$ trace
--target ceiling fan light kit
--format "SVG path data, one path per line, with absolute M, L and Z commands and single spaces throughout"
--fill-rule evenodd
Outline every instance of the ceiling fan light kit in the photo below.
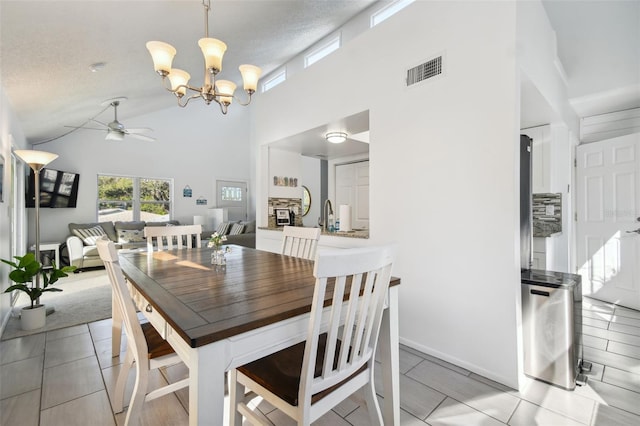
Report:
M 152 57 L 154 64 L 154 70 L 162 77 L 165 88 L 176 95 L 179 107 L 185 107 L 191 99 L 202 98 L 207 105 L 214 101 L 219 104 L 223 114 L 227 114 L 228 108 L 234 98 L 240 105 L 247 106 L 251 101 L 251 97 L 256 91 L 259 78 L 262 70 L 257 66 L 245 64 L 239 67 L 243 82 L 243 88 L 248 95 L 247 101 L 243 102 L 234 95 L 236 84 L 227 80 L 216 80 L 216 76 L 222 69 L 222 60 L 227 47 L 225 43 L 217 39 L 208 37 L 208 15 L 211 8 L 210 0 L 202 0 L 205 16 L 205 37 L 200 39 L 198 43 L 202 51 L 205 61 L 204 83 L 202 87 L 194 87 L 189 85 L 190 74 L 183 70 L 172 68 L 173 59 L 177 52 L 175 48 L 167 43 L 159 41 L 148 41 L 146 46 Z M 196 92 L 186 97 L 188 91 Z M 166 81 L 168 76 L 170 87 L 168 87 Z

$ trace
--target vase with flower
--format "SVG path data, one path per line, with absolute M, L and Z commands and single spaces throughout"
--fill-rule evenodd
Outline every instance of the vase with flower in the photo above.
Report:
M 214 249 L 211 256 L 211 264 L 216 265 L 225 265 L 226 263 L 225 253 L 221 248 L 222 244 L 227 240 L 227 236 L 218 234 L 218 232 L 214 232 L 210 238 L 207 246 Z

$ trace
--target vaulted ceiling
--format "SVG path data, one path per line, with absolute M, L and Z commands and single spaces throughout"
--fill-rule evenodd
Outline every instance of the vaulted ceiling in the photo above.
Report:
M 60 1 L 0 0 L 0 81 L 31 143 L 62 135 L 69 130 L 66 126 L 77 126 L 104 109 L 103 101 L 125 95 L 128 99 L 119 110 L 121 120 L 175 105 L 175 99 L 161 89 L 161 80 L 153 74 L 151 59 L 145 47 L 147 40 L 162 40 L 174 45 L 179 50 L 173 65 L 188 70 L 196 81 L 201 79 L 202 60 L 197 41 L 204 33 L 203 8 L 198 0 L 150 1 Z M 542 0 L 558 38 L 558 54 L 566 72 L 570 98 L 580 116 L 640 106 L 640 0 L 579 1 Z M 224 61 L 223 78 L 239 81 L 238 64 L 253 63 L 269 73 L 367 8 L 384 3 L 371 0 L 288 0 L 214 1 L 210 18 L 210 36 L 226 41 L 228 48 Z M 95 74 L 89 70 L 90 64 L 105 62 L 105 68 Z M 103 117 L 104 122 L 110 120 L 110 114 Z

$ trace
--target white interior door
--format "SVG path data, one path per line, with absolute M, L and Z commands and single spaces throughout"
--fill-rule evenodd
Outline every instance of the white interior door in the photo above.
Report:
M 248 216 L 247 191 L 247 183 L 239 181 L 216 180 L 216 202 L 218 208 L 228 208 L 228 221 L 243 221 L 247 220 Z
M 342 204 L 351 206 L 351 224 L 354 229 L 369 229 L 369 161 L 362 161 L 360 162 L 338 165 L 335 166 L 336 198 L 336 210 Z
M 582 278 L 583 294 L 609 302 L 613 302 L 635 309 L 640 309 L 640 133 L 578 146 L 576 170 L 577 184 L 577 265 Z

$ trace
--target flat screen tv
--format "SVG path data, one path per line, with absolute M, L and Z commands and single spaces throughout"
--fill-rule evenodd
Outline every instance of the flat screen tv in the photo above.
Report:
M 40 207 L 57 208 L 76 208 L 79 180 L 79 174 L 75 173 L 45 168 L 40 171 Z M 26 207 L 31 208 L 35 207 L 35 174 L 31 169 L 27 186 Z

